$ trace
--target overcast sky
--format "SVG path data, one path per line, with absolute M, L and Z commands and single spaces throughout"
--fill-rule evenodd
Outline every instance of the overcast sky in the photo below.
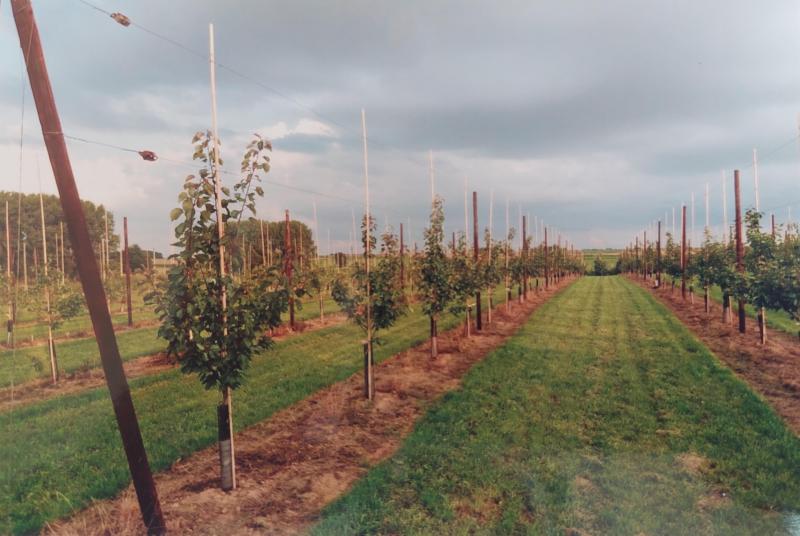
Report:
M 348 247 L 352 211 L 363 211 L 363 162 L 360 143 L 360 109 L 366 109 L 369 138 L 370 189 L 378 223 L 410 222 L 413 239 L 419 241 L 429 208 L 428 150 L 433 150 L 437 191 L 444 196 L 448 230 L 464 228 L 464 181 L 479 194 L 481 226 L 488 225 L 490 191 L 494 193 L 494 231 L 503 234 L 507 199 L 513 226 L 519 213 L 542 219 L 582 247 L 620 247 L 649 222 L 663 217 L 696 193 L 696 234 L 702 233 L 704 184 L 710 183 L 712 225 L 721 225 L 721 171 L 732 185 L 732 169 L 742 168 L 745 205 L 754 204 L 752 150 L 758 147 L 762 208 L 785 221 L 790 206 L 800 220 L 800 145 L 797 140 L 800 87 L 800 3 L 793 1 L 565 1 L 398 2 L 334 1 L 90 0 L 103 10 L 124 12 L 136 25 L 126 28 L 77 0 L 33 0 L 65 133 L 122 147 L 153 150 L 163 159 L 148 164 L 132 153 L 74 141 L 68 143 L 81 195 L 129 218 L 131 240 L 164 251 L 171 236 L 168 213 L 191 166 L 191 138 L 196 131 L 209 128 L 208 22 L 215 23 L 218 61 L 251 79 L 218 69 L 219 120 L 224 156 L 234 167 L 253 131 L 272 139 L 276 150 L 258 215 L 277 219 L 285 208 L 311 225 L 316 201 L 322 250 L 326 252 L 328 229 L 334 247 Z M 44 192 L 56 192 L 26 80 L 22 79 L 19 43 L 7 0 L 0 6 L 0 154 L 4 163 L 0 189 L 19 189 L 19 141 L 22 81 L 26 90 L 22 190 L 38 192 L 37 155 Z M 151 35 L 148 29 L 198 52 L 200 56 Z

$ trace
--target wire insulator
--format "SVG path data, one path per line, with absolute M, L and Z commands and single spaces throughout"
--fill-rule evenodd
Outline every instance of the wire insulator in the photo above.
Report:
M 146 150 L 140 150 L 142 151 L 138 151 L 138 153 L 142 158 L 143 160 L 148 161 L 154 162 L 158 159 L 157 155 L 152 151 Z
M 131 22 L 129 18 L 125 15 L 121 13 L 117 12 L 115 12 L 110 15 L 113 19 L 121 25 L 126 27 L 130 26 Z

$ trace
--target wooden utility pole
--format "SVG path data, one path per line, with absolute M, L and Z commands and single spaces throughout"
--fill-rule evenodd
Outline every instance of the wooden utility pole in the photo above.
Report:
M 684 203 L 682 206 L 682 230 L 681 253 L 681 294 L 683 299 L 686 300 L 686 293 L 687 275 L 686 271 L 687 261 L 687 254 L 686 217 L 687 208 Z
M 127 217 L 123 217 L 123 224 L 124 248 L 124 266 L 125 274 L 126 294 L 127 322 L 129 327 L 133 325 L 132 301 L 131 288 L 131 270 L 129 254 Z
M 473 256 L 476 267 L 477 268 L 479 261 L 479 244 L 478 221 L 477 191 L 473 191 L 473 234 L 474 252 Z M 482 327 L 481 295 L 480 288 L 476 292 L 476 331 L 481 331 Z
M 83 209 L 75 182 L 60 121 L 44 59 L 43 51 L 30 0 L 10 0 L 34 99 L 71 239 L 77 267 L 99 348 L 107 384 L 144 522 L 149 534 L 163 534 L 166 529 L 155 486 L 149 466 L 118 348 L 97 264 L 94 255 Z
M 735 169 L 734 174 L 735 206 L 736 264 L 737 272 L 744 273 L 744 248 L 742 232 L 741 194 L 740 189 L 740 171 Z M 744 333 L 746 330 L 746 320 L 745 303 L 743 299 L 738 299 L 739 332 Z

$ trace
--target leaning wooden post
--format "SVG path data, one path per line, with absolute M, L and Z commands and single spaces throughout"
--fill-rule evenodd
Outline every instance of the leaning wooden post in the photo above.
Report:
M 129 254 L 127 217 L 123 217 L 123 225 L 124 247 L 123 253 L 125 277 L 126 291 L 126 297 L 127 319 L 128 326 L 132 326 L 133 324 L 132 302 L 131 281 L 131 270 Z
M 739 273 L 744 273 L 744 249 L 742 231 L 741 196 L 740 191 L 740 174 L 739 170 L 734 170 L 734 177 L 735 203 L 735 218 L 736 262 L 736 268 Z M 744 333 L 746 330 L 746 320 L 745 303 L 743 299 L 738 299 L 739 332 Z
M 479 249 L 478 226 L 478 217 L 477 192 L 473 191 L 472 200 L 473 198 L 473 239 L 474 247 L 473 256 L 476 269 L 478 268 L 479 260 Z M 479 288 L 476 292 L 476 331 L 481 331 L 482 327 L 481 298 L 481 292 Z
M 685 203 L 682 207 L 682 229 L 681 252 L 681 294 L 683 299 L 686 300 L 686 294 L 687 276 L 686 272 L 687 260 L 686 214 L 687 210 Z
M 90 240 L 88 228 L 72 170 L 44 59 L 43 51 L 30 0 L 11 0 L 12 8 L 35 103 L 65 216 L 76 263 L 99 348 L 105 376 L 144 522 L 150 534 L 163 534 L 166 529 L 155 486 L 151 473 L 116 341 L 97 264 Z

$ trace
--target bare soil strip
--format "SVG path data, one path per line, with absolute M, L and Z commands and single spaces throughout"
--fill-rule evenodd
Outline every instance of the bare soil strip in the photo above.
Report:
M 77 371 L 63 375 L 57 385 L 52 385 L 48 377 L 31 381 L 15 386 L 13 390 L 9 387 L 0 389 L 0 413 L 43 400 L 105 386 L 105 376 L 100 366 L 87 370 Z M 123 366 L 128 380 L 159 373 L 177 367 L 176 363 L 167 358 L 164 352 L 144 356 L 125 362 Z M 298 322 L 296 331 L 291 331 L 285 326 L 278 327 L 272 335 L 273 340 L 278 341 L 305 332 L 313 331 L 343 323 L 346 317 L 341 313 L 335 313 L 325 316 L 324 320 L 315 319 Z
M 346 491 L 373 466 L 392 455 L 429 405 L 444 393 L 456 388 L 469 368 L 507 340 L 526 320 L 535 309 L 569 284 L 572 280 L 565 280 L 556 288 L 531 294 L 527 302 L 513 305 L 509 314 L 503 304 L 495 308 L 492 323 L 467 340 L 463 336 L 463 325 L 439 335 L 440 356 L 434 360 L 429 357 L 430 343 L 422 344 L 393 356 L 376 367 L 376 399 L 371 403 L 363 399 L 363 378 L 360 373 L 321 391 L 236 435 L 238 489 L 226 494 L 219 489 L 217 447 L 208 448 L 174 464 L 171 469 L 155 477 L 169 531 L 174 534 L 294 534 L 304 531 L 316 520 L 322 508 Z M 114 500 L 99 501 L 73 517 L 47 527 L 46 532 L 52 534 L 140 534 L 142 527 L 134 490 L 130 487 Z
M 721 305 L 711 301 L 711 313 L 705 314 L 702 296 L 696 296 L 693 305 L 689 298 L 683 301 L 679 287 L 673 291 L 667 284 L 660 289 L 653 289 L 651 281 L 646 282 L 630 276 L 629 280 L 649 290 L 664 304 L 724 363 L 757 392 L 761 394 L 794 432 L 800 436 L 800 365 L 800 340 L 782 332 L 768 329 L 767 344 L 762 346 L 758 339 L 758 327 L 756 321 L 748 317 L 746 334 L 739 333 L 734 309 L 734 325 L 723 323 Z

